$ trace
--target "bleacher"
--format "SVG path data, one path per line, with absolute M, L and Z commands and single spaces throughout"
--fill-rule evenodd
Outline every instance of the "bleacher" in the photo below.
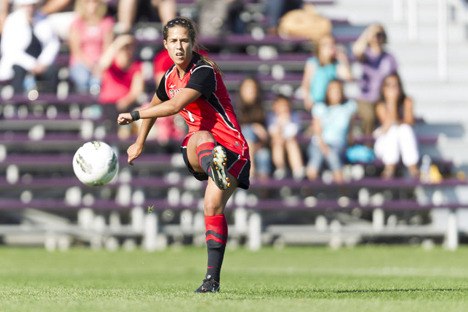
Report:
M 96 100 L 93 96 L 40 94 L 33 102 L 24 96 L 5 97 L 0 104 L 0 235 L 7 244 L 42 244 L 51 249 L 62 248 L 82 244 L 96 248 L 134 247 L 141 244 L 147 250 L 161 249 L 169 244 L 204 243 L 204 232 L 202 202 L 204 185 L 189 175 L 179 153 L 170 153 L 154 140 L 148 141 L 144 155 L 131 166 L 126 164 L 126 149 L 134 138 L 122 139 L 102 129 Z M 457 166 L 450 157 L 443 157 L 438 148 L 442 136 L 458 135 L 457 123 L 433 124 L 421 119 L 415 127 L 422 153 L 430 155 L 445 179 L 435 184 L 408 179 L 401 173 L 394 179 L 384 180 L 379 177 L 383 166 L 378 160 L 368 164 L 350 163 L 345 166 L 346 183 L 338 185 L 330 182 L 330 173 L 325 170 L 320 181 L 295 180 L 289 177 L 282 180 L 252 181 L 251 190 L 238 190 L 228 204 L 227 213 L 230 230 L 230 245 L 245 244 L 252 250 L 266 244 L 310 244 L 351 245 L 382 240 L 411 242 L 429 239 L 444 243 L 450 248 L 456 247 L 460 236 L 466 229 L 457 224 L 456 217 L 468 204 L 459 201 L 454 190 L 467 185 L 466 179 L 457 174 Z M 202 44 L 209 49 L 210 55 L 223 70 L 229 91 L 234 95 L 241 79 L 248 73 L 258 73 L 270 99 L 272 93 L 285 88 L 295 95 L 300 84 L 305 60 L 311 52 L 311 43 L 302 39 L 286 39 L 275 36 L 248 35 L 227 35 L 222 38 L 201 38 Z M 73 153 L 85 142 L 93 139 L 106 141 L 120 153 L 120 171 L 115 180 L 103 187 L 84 187 L 74 176 L 72 166 Z M 334 31 L 339 43 L 350 46 L 364 26 L 336 18 Z M 149 65 L 154 52 L 161 46 L 160 38 L 140 38 L 142 59 Z M 182 1 L 181 10 L 193 10 L 193 1 Z M 333 6 L 333 1 L 308 1 L 320 5 Z M 357 142 L 369 143 L 373 138 L 357 137 Z M 258 10 L 259 1 L 249 1 L 249 5 Z M 64 48 L 61 62 L 66 65 L 67 53 Z M 304 149 L 309 142 L 306 136 L 300 141 Z M 146 92 L 152 94 L 150 77 Z M 151 53 L 142 51 L 148 46 Z

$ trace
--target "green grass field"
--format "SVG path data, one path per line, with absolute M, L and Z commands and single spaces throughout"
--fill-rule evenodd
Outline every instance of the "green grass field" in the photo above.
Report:
M 170 249 L 164 252 L 148 253 L 141 251 L 119 252 L 95 251 L 84 249 L 75 249 L 65 252 L 48 252 L 42 249 L 0 248 L 0 311 L 221 311 L 445 311 L 468 311 L 468 247 L 451 252 L 437 248 L 427 251 L 419 247 L 370 246 L 351 249 L 331 250 L 325 247 L 287 248 L 282 250 L 264 249 L 259 252 L 251 252 L 241 249 L 227 251 L 222 278 L 222 292 L 218 294 L 194 294 L 193 290 L 198 287 L 203 277 L 205 262 L 205 250 L 200 248 Z

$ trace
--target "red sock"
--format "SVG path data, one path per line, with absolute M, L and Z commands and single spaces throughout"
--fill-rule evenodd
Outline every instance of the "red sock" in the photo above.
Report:
M 219 282 L 220 278 L 220 273 L 225 251 L 226 244 L 228 235 L 228 228 L 226 219 L 224 214 L 221 214 L 213 216 L 205 216 L 206 238 L 207 247 L 208 253 L 207 278 L 213 278 Z

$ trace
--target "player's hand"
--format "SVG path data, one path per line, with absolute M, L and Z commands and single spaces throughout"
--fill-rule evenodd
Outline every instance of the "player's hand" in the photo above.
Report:
M 134 142 L 127 150 L 128 160 L 128 164 L 133 165 L 133 161 L 140 156 L 141 152 L 142 154 L 143 147 L 142 145 L 135 143 Z
M 117 119 L 118 124 L 121 125 L 125 125 L 129 124 L 133 122 L 133 119 L 130 113 L 120 113 Z

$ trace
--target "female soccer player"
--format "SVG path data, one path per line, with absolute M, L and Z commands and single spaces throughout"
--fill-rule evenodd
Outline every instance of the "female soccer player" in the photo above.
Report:
M 189 129 L 181 147 L 184 159 L 189 170 L 198 180 L 208 180 L 204 198 L 204 207 L 208 261 L 206 277 L 196 292 L 202 293 L 219 291 L 220 272 L 227 239 L 227 224 L 224 214 L 225 205 L 237 187 L 247 189 L 249 185 L 249 175 L 250 163 L 248 146 L 242 134 L 226 88 L 217 65 L 196 52 L 196 32 L 192 21 L 181 17 L 177 17 L 168 22 L 163 29 L 164 45 L 174 63 L 162 79 L 149 107 L 128 113 L 119 114 L 117 122 L 121 125 L 125 125 L 141 118 L 143 121 L 136 142 L 127 149 L 128 159 L 130 165 L 141 153 L 148 133 L 157 118 L 179 114 L 185 119 Z

